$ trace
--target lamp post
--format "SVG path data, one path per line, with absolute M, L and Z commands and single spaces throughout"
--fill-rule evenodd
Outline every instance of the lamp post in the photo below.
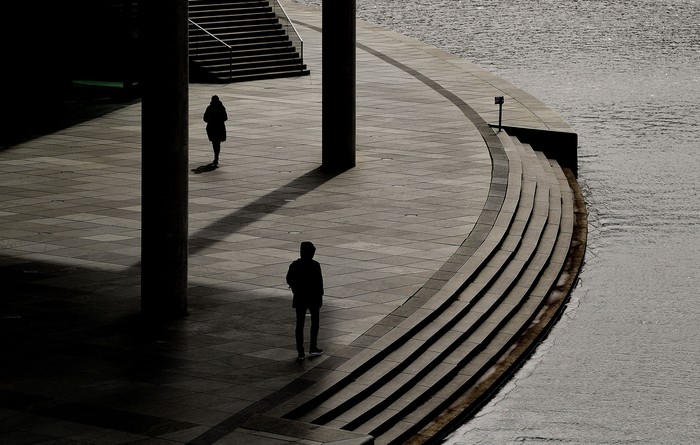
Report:
M 501 132 L 502 126 L 502 109 L 504 102 L 504 97 L 502 96 L 496 96 L 495 99 L 495 104 L 499 105 L 499 116 L 498 131 Z

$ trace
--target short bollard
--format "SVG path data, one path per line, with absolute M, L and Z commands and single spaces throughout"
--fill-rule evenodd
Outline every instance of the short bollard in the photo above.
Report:
M 502 109 L 504 102 L 504 97 L 502 96 L 496 96 L 495 99 L 495 104 L 499 105 L 499 120 L 498 129 L 499 133 L 501 131 L 502 123 Z

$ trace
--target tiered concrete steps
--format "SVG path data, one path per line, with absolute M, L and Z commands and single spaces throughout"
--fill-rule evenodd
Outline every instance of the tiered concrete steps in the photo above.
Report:
M 189 17 L 192 22 L 189 26 L 189 41 L 191 74 L 192 80 L 224 83 L 282 77 L 294 77 L 310 74 L 298 50 L 294 46 L 287 30 L 283 27 L 268 0 L 189 0 Z
M 506 196 L 495 223 L 484 241 L 450 281 L 423 306 L 377 341 L 351 358 L 334 373 L 309 388 L 295 399 L 285 418 L 372 435 L 378 444 L 427 443 L 439 436 L 438 432 L 456 416 L 444 416 L 445 412 L 458 410 L 462 416 L 474 409 L 509 376 L 530 351 L 538 337 L 530 331 L 542 332 L 553 317 L 543 315 L 555 302 L 550 300 L 562 273 L 572 241 L 575 220 L 573 195 L 566 176 L 558 164 L 504 133 L 499 133 L 510 163 Z M 442 418 L 437 428 L 434 421 Z

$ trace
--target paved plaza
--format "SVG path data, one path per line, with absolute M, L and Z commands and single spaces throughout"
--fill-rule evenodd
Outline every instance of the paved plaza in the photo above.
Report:
M 293 394 L 296 383 L 317 378 L 342 363 L 349 344 L 372 329 L 380 335 L 395 310 L 423 288 L 468 237 L 483 210 L 492 180 L 492 162 L 481 132 L 499 119 L 493 96 L 505 96 L 504 119 L 511 125 L 568 131 L 567 125 L 543 104 L 507 82 L 463 60 L 403 36 L 357 21 L 357 167 L 334 176 L 321 172 L 321 11 L 284 2 L 302 37 L 310 76 L 222 85 L 190 84 L 189 203 L 189 317 L 163 326 L 150 326 L 140 320 L 140 103 L 102 104 L 100 115 L 0 150 L 0 329 L 2 333 L 0 384 L 0 443 L 104 444 L 139 443 L 253 444 L 316 443 L 242 428 L 253 414 L 263 414 Z M 320 344 L 325 354 L 298 363 L 293 336 L 295 317 L 285 276 L 289 263 L 297 258 L 300 241 L 312 241 L 323 269 L 326 293 L 321 314 Z M 223 146 L 218 170 L 198 171 L 213 159 L 201 115 L 215 93 L 229 110 L 228 139 Z

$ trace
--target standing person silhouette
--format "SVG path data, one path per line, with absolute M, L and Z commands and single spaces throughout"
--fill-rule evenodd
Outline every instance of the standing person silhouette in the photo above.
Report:
M 324 292 L 322 273 L 320 264 L 313 259 L 316 249 L 311 242 L 305 241 L 300 244 L 300 258 L 290 264 L 286 279 L 293 293 L 292 307 L 296 309 L 296 327 L 295 332 L 298 360 L 305 360 L 304 343 L 304 329 L 306 313 L 308 310 L 311 315 L 311 322 L 309 352 L 310 357 L 321 355 L 323 351 L 317 345 L 319 326 L 319 313 Z
M 214 154 L 214 161 L 210 164 L 214 167 L 218 167 L 219 158 L 221 143 L 226 140 L 226 132 L 225 121 L 228 120 L 226 109 L 217 95 L 213 95 L 210 104 L 207 108 L 202 119 L 207 123 L 206 130 L 208 138 L 212 143 Z

